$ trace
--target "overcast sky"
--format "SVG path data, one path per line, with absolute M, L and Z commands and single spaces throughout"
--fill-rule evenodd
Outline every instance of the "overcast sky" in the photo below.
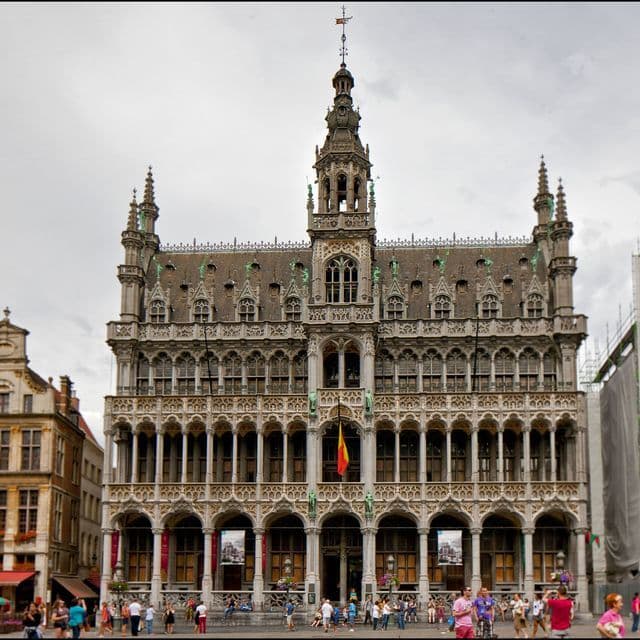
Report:
M 306 239 L 306 182 L 313 179 L 314 147 L 324 141 L 326 108 L 333 100 L 332 77 L 340 63 L 339 3 L 86 3 L 1 3 L 0 8 L 0 96 L 0 306 L 10 306 L 12 322 L 29 330 L 29 365 L 44 377 L 68 374 L 74 382 L 84 416 L 101 441 L 104 396 L 113 392 L 113 358 L 105 342 L 107 321 L 119 319 L 120 287 L 115 271 L 124 258 L 119 235 L 125 226 L 132 187 L 143 189 L 147 164 L 153 166 L 160 217 L 156 227 L 162 242 Z M 361 139 L 370 146 L 376 185 L 378 238 L 530 235 L 536 219 L 532 206 L 540 154 L 544 152 L 553 192 L 561 175 L 574 231 L 571 248 L 579 263 L 575 279 L 575 311 L 589 316 L 589 335 L 602 345 L 631 304 L 631 254 L 637 251 L 640 192 L 640 73 L 640 5 L 628 3 L 393 3 L 348 3 L 348 66 L 355 78 L 354 98 L 361 111 Z

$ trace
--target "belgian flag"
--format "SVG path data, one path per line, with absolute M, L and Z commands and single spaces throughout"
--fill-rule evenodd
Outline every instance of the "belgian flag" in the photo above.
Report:
M 348 451 L 343 435 L 341 422 L 339 422 L 338 450 L 337 465 L 337 473 L 341 476 L 343 476 L 347 469 L 349 462 L 349 455 Z

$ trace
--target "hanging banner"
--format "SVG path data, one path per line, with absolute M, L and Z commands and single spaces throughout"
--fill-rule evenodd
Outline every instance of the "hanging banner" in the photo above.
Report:
M 168 573 L 169 557 L 169 532 L 166 528 L 161 535 L 161 572 Z
M 111 566 L 112 572 L 115 568 L 118 560 L 119 534 L 119 531 L 112 531 L 111 538 Z
M 263 533 L 262 538 L 262 569 L 263 577 L 266 572 L 267 560 L 267 540 L 266 533 Z
M 224 530 L 220 532 L 221 561 L 220 565 L 240 565 L 245 563 L 245 530 Z
M 462 565 L 462 530 L 437 530 L 437 552 L 439 565 Z
M 215 574 L 217 567 L 218 543 L 218 532 L 214 530 L 211 534 L 212 539 L 211 540 L 211 564 L 212 574 Z

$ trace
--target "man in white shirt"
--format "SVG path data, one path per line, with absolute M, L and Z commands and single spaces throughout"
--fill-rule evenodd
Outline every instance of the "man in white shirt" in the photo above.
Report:
M 130 617 L 131 623 L 131 628 L 132 636 L 138 636 L 140 621 L 141 608 L 140 604 L 135 597 L 129 606 Z
M 323 603 L 321 607 L 322 618 L 323 622 L 323 627 L 325 632 L 328 632 L 329 627 L 333 614 L 333 607 L 328 597 Z
M 201 600 L 199 604 L 196 608 L 196 612 L 198 616 L 198 633 L 202 634 L 206 633 L 206 615 L 207 609 L 202 600 Z

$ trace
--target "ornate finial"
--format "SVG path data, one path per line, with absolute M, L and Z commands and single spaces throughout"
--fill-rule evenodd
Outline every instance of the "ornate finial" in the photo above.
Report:
M 3 310 L 3 311 L 5 318 L 4 318 L 7 322 L 9 321 L 9 317 L 11 312 L 8 306 Z
M 127 230 L 131 230 L 134 231 L 138 229 L 138 206 L 136 198 L 136 188 L 134 187 L 132 191 L 132 199 L 130 203 L 130 208 L 128 218 L 127 226 Z
M 145 183 L 144 199 L 143 202 L 147 204 L 155 204 L 154 195 L 154 182 L 152 172 L 152 167 L 153 166 L 149 165 Z
M 544 156 L 541 154 L 541 161 L 538 176 L 538 195 L 547 195 L 549 192 L 548 179 L 546 167 L 544 160 Z
M 339 52 L 342 58 L 341 66 L 346 68 L 345 57 L 349 54 L 345 44 L 346 40 L 345 28 L 348 21 L 352 19 L 352 16 L 348 17 L 346 15 L 346 10 L 344 4 L 342 7 L 342 17 L 336 19 L 336 25 L 342 25 L 342 31 L 341 40 L 342 44 L 341 48 Z
M 562 179 L 560 177 L 559 180 L 557 195 L 557 210 L 556 208 L 557 216 L 557 220 L 567 220 L 567 213 L 565 195 L 562 183 Z

